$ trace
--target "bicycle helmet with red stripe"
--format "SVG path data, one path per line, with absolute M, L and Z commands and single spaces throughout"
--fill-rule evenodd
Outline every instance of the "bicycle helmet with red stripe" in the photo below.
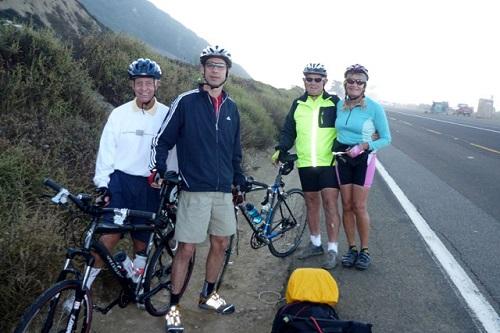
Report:
M 200 61 L 202 65 L 205 65 L 205 63 L 208 58 L 215 57 L 223 59 L 226 63 L 229 69 L 232 65 L 231 55 L 230 52 L 226 49 L 218 45 L 214 45 L 216 46 L 208 46 L 204 49 L 202 51 L 200 55 Z
M 156 62 L 149 59 L 139 58 L 131 63 L 128 68 L 128 75 L 131 80 L 140 77 L 150 77 L 159 80 L 162 74 L 160 66 Z

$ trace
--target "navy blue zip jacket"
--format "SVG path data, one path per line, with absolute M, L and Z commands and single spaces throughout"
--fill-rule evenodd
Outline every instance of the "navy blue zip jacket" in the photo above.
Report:
M 241 166 L 242 154 L 240 140 L 240 118 L 236 103 L 223 91 L 223 100 L 217 117 L 214 111 L 214 107 L 209 95 L 201 86 L 197 89 L 180 94 L 172 104 L 170 110 L 152 144 L 150 168 L 156 168 L 162 177 L 166 171 L 166 160 L 169 150 L 176 146 L 180 174 L 183 180 L 183 190 L 195 192 L 231 192 L 231 185 L 243 185 L 245 179 L 243 175 Z

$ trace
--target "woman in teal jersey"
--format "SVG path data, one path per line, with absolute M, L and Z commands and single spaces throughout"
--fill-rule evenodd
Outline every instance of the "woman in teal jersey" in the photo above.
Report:
M 337 118 L 335 125 L 337 132 L 337 137 L 333 151 L 344 154 L 337 155 L 335 171 L 339 182 L 343 208 L 343 223 L 349 247 L 348 251 L 342 258 L 342 266 L 347 267 L 354 267 L 361 270 L 367 269 L 371 263 L 371 259 L 368 249 L 368 244 L 370 220 L 367 210 L 367 201 L 370 188 L 374 177 L 376 160 L 376 151 L 381 148 L 390 144 L 391 138 L 387 118 L 382 106 L 373 100 L 365 96 L 365 92 L 368 79 L 368 70 L 362 66 L 357 64 L 348 67 L 345 72 L 344 86 L 346 94 L 346 99 L 338 104 Z M 356 246 L 356 229 L 359 235 L 361 251 L 359 253 Z M 372 135 L 378 132 L 378 139 L 374 140 Z

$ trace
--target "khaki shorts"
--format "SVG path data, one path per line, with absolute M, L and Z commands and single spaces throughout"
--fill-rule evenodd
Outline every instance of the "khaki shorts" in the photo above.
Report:
M 207 234 L 219 236 L 229 236 L 235 234 L 236 230 L 236 222 L 232 200 L 232 194 L 219 192 L 196 192 L 180 191 L 177 214 L 177 218 L 174 237 L 177 241 L 187 243 L 201 243 L 205 241 Z

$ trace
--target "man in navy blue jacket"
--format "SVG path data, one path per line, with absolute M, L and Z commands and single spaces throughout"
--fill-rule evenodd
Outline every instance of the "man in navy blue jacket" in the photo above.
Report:
M 236 104 L 223 89 L 232 63 L 230 52 L 219 46 L 209 46 L 202 51 L 200 59 L 204 82 L 196 89 L 183 93 L 176 98 L 158 134 L 153 140 L 151 155 L 151 168 L 155 168 L 162 179 L 167 169 L 165 161 L 171 148 L 176 147 L 179 169 L 183 182 L 178 205 L 176 228 L 174 238 L 180 243 L 173 262 L 170 310 L 166 317 L 167 332 L 179 332 L 183 331 L 178 307 L 182 285 L 187 273 L 188 265 L 197 244 L 204 242 L 206 235 L 210 234 L 210 247 L 207 259 L 205 280 L 199 303 L 200 308 L 212 310 L 222 314 L 234 313 L 235 306 L 228 303 L 215 291 L 215 283 L 224 258 L 224 252 L 228 244 L 229 237 L 237 231 L 231 191 L 233 185 L 244 185 L 245 179 L 241 166 L 242 155 L 240 141 L 240 118 Z

